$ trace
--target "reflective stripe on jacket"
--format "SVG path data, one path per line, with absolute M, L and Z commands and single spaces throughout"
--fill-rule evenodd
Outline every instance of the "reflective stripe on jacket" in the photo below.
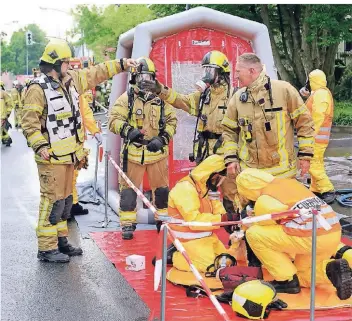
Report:
M 286 205 L 291 209 L 314 209 L 316 205 L 321 207 L 320 213 L 332 227 L 329 231 L 325 230 L 318 221 L 317 228 L 317 235 L 322 235 L 337 231 L 341 229 L 337 215 L 332 208 L 306 188 L 300 183 L 292 179 L 275 178 L 268 186 L 263 189 L 261 195 L 268 195 Z M 311 237 L 312 233 L 312 218 L 305 219 L 300 217 L 284 223 L 283 224 L 284 231 L 289 235 L 307 237 Z
M 212 235 L 212 231 L 207 230 L 203 232 L 201 229 L 193 230 L 186 226 L 183 226 L 170 224 L 170 228 L 174 231 L 176 236 L 182 241 L 188 241 L 193 239 L 197 239 L 207 237 Z M 199 192 L 199 198 L 200 204 L 199 213 L 213 213 L 213 207 L 211 202 L 208 197 L 202 197 L 201 192 Z M 169 203 L 168 212 L 168 216 L 173 219 L 184 220 L 184 218 L 178 210 L 177 208 L 172 208 Z M 190 183 L 196 190 L 196 186 L 191 177 L 188 176 L 181 179 L 179 183 L 186 181 Z
M 320 127 L 315 137 L 315 142 L 321 144 L 326 144 L 326 146 L 329 142 L 333 116 L 334 110 L 334 103 L 333 98 L 329 89 L 327 88 L 320 88 L 312 94 L 308 99 L 306 103 L 306 105 L 312 115 L 313 113 L 313 109 L 314 99 L 317 94 L 319 94 L 319 91 L 325 91 L 327 92 L 330 99 L 330 102 L 328 102 L 328 108 L 325 113 L 323 122 Z M 314 121 L 314 116 L 313 119 Z

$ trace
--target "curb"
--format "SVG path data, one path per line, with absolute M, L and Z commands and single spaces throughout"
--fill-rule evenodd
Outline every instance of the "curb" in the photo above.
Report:
M 331 131 L 333 133 L 345 133 L 352 134 L 352 126 L 332 126 Z

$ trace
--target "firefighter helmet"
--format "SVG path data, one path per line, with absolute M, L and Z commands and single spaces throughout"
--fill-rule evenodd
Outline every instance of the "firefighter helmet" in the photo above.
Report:
M 230 67 L 228 59 L 225 54 L 219 51 L 213 50 L 215 51 L 211 51 L 206 54 L 205 55 L 202 60 L 202 67 L 211 67 L 219 69 L 220 68 L 222 72 L 229 73 L 230 71 Z
M 40 60 L 50 64 L 56 64 L 64 59 L 70 59 L 72 56 L 72 52 L 71 48 L 68 43 L 64 40 L 58 39 L 54 39 L 49 42 L 46 46 L 44 50 L 43 54 Z

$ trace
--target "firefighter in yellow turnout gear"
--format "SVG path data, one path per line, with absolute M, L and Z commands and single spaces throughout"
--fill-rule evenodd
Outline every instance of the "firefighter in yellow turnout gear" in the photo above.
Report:
M 38 168 L 41 196 L 39 208 L 39 215 L 37 231 L 38 243 L 38 258 L 43 261 L 56 262 L 69 262 L 69 256 L 82 254 L 82 249 L 71 246 L 68 242 L 67 218 L 72 206 L 72 186 L 74 167 L 79 167 L 85 160 L 86 154 L 83 148 L 84 136 L 82 121 L 79 105 L 79 96 L 90 88 L 135 64 L 132 59 L 123 59 L 105 62 L 91 68 L 74 71 L 68 70 L 69 60 L 72 56 L 71 49 L 65 41 L 56 39 L 49 42 L 44 50 L 40 63 L 41 75 L 32 81 L 25 96 L 22 126 L 24 134 L 35 153 L 35 158 Z
M 279 80 L 272 80 L 267 76 L 259 58 L 254 54 L 248 53 L 240 56 L 236 65 L 236 76 L 243 87 L 231 98 L 226 114 L 222 122 L 224 130 L 223 135 L 224 139 L 225 161 L 228 171 L 235 173 L 246 168 L 258 168 L 278 177 L 294 177 L 297 171 L 296 158 L 294 151 L 294 128 L 297 132 L 299 147 L 298 156 L 303 175 L 308 172 L 310 159 L 313 155 L 313 121 L 308 110 L 296 89 L 287 82 Z
M 141 90 L 141 82 L 145 80 L 155 81 L 155 68 L 154 63 L 148 58 L 142 57 L 137 60 L 139 67 L 132 69 L 131 88 L 119 97 L 112 108 L 109 120 L 109 130 L 125 139 L 121 152 L 121 158 L 123 165 L 123 169 L 134 185 L 139 187 L 142 182 L 145 171 L 147 172 L 149 182 L 153 195 L 153 202 L 160 215 L 167 216 L 167 203 L 169 191 L 168 168 L 168 160 L 169 150 L 168 145 L 176 130 L 177 119 L 173 108 L 151 92 Z M 122 227 L 122 239 L 132 239 L 136 224 L 136 194 L 121 177 L 120 186 L 121 193 L 119 214 Z M 163 217 L 155 217 L 156 221 L 160 221 Z
M 82 122 L 84 133 L 87 130 L 94 136 L 97 141 L 98 145 L 102 144 L 102 139 L 101 132 L 96 123 L 92 110 L 89 106 L 88 102 L 84 94 L 79 96 L 79 103 L 80 111 L 82 118 Z M 85 215 L 89 213 L 88 209 L 83 208 L 79 203 L 78 199 L 78 195 L 76 186 L 78 174 L 79 174 L 79 170 L 75 168 L 73 176 L 73 183 L 72 187 L 73 193 L 72 192 L 73 199 L 73 203 L 71 211 L 71 217 L 77 215 Z M 86 141 L 86 134 L 85 139 Z
M 332 95 L 327 86 L 326 74 L 322 71 L 317 69 L 310 73 L 305 87 L 300 90 L 302 96 L 310 95 L 305 104 L 311 113 L 313 118 L 315 131 L 314 156 L 311 161 L 310 171 L 311 177 L 311 185 L 309 189 L 329 204 L 333 202 L 335 198 L 335 194 L 334 187 L 327 175 L 325 171 L 324 162 L 324 154 L 329 142 L 334 110 L 334 103 Z
M 351 269 L 345 259 L 330 260 L 340 242 L 341 234 L 341 227 L 337 215 L 330 206 L 316 196 L 303 185 L 294 179 L 276 178 L 270 174 L 257 169 L 246 169 L 238 175 L 236 180 L 238 191 L 250 200 L 255 201 L 254 212 L 256 216 L 293 209 L 313 209 L 320 205 L 320 214 L 331 226 L 331 230 L 325 230 L 318 220 L 317 227 L 316 284 L 322 284 L 331 282 L 337 290 L 338 297 L 343 300 L 351 297 L 352 287 Z M 250 247 L 263 265 L 274 278 L 271 283 L 279 293 L 300 293 L 300 286 L 310 287 L 312 234 L 312 219 L 300 217 L 292 220 L 282 220 L 281 224 L 271 221 L 266 221 L 250 226 L 246 232 L 246 238 Z M 292 257 L 296 258 L 292 264 Z
M 222 156 L 217 155 L 213 155 L 206 158 L 203 162 L 193 169 L 189 175 L 180 180 L 170 192 L 169 196 L 168 211 L 169 216 L 174 219 L 181 220 L 188 222 L 204 222 L 218 223 L 222 221 L 227 221 L 226 211 L 219 198 L 220 194 L 217 190 L 226 177 L 226 170 L 224 161 Z M 207 268 L 214 263 L 215 257 L 219 255 L 227 252 L 224 245 L 212 231 L 219 229 L 219 226 L 201 227 L 191 226 L 187 227 L 173 224 L 169 225 L 175 235 L 182 243 L 192 262 L 199 272 L 206 272 Z M 174 254 L 170 250 L 168 261 L 172 260 L 173 267 L 181 271 L 192 271 L 181 253 L 174 250 Z M 170 280 L 182 284 L 180 280 Z
M 14 80 L 14 87 L 11 91 L 11 96 L 14 110 L 15 126 L 16 128 L 21 127 L 21 122 L 23 105 L 21 95 L 23 90 L 23 86 L 16 80 L 15 82 Z
M 11 137 L 8 133 L 10 123 L 8 121 L 8 117 L 9 115 L 8 110 L 9 112 L 9 109 L 11 114 L 12 104 L 11 98 L 9 95 L 6 91 L 4 85 L 3 81 L 0 81 L 1 93 L 1 123 L 1 138 L 2 144 L 4 144 L 8 147 L 11 145 L 12 141 Z
M 230 84 L 230 66 L 227 57 L 222 53 L 218 51 L 210 51 L 203 57 L 202 64 L 203 73 L 202 79 L 196 83 L 198 90 L 188 95 L 179 94 L 174 90 L 163 85 L 157 81 L 155 90 L 159 97 L 169 103 L 177 109 L 181 109 L 193 116 L 197 117 L 197 123 L 196 127 L 197 137 L 194 137 L 193 152 L 189 159 L 199 164 L 210 155 L 217 154 L 221 155 L 224 154 L 221 123 L 227 110 L 228 103 L 234 91 Z M 222 184 L 221 189 L 223 193 L 223 203 L 227 212 L 235 213 L 234 202 L 237 208 L 241 206 L 234 181 L 235 177 L 230 174 L 227 179 Z

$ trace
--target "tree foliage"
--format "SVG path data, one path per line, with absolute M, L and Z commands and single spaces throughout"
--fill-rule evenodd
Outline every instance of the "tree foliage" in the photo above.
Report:
M 348 41 L 352 40 L 352 5 L 313 5 L 285 4 L 255 5 L 220 4 L 218 5 L 204 5 L 213 9 L 233 15 L 263 23 L 268 27 L 275 64 L 280 78 L 289 81 L 298 87 L 303 85 L 309 72 L 317 68 L 322 69 L 327 75 L 330 87 L 334 88 L 334 74 L 335 58 L 339 42 L 344 40 Z M 154 5 L 150 7 L 158 16 L 162 17 L 184 11 L 186 5 Z M 195 7 L 200 5 L 190 5 Z
M 104 53 L 107 48 L 116 47 L 119 36 L 130 29 L 143 22 L 151 20 L 155 18 L 155 14 L 145 5 L 125 5 L 110 5 L 104 8 L 93 6 L 81 5 L 77 6 L 73 12 L 73 15 L 77 25 L 71 32 L 72 35 L 81 34 L 81 38 L 78 44 L 86 43 L 89 49 L 93 50 L 96 61 L 102 61 Z
M 30 46 L 28 46 L 28 66 L 29 74 L 33 73 L 32 72 L 32 68 L 37 67 L 41 56 L 44 50 L 47 41 L 45 37 L 45 32 L 41 30 L 39 26 L 35 24 L 31 24 L 13 33 L 9 43 L 2 40 L 1 43 L 1 67 L 2 71 L 6 71 L 14 73 L 15 75 L 22 74 L 26 74 L 27 70 L 26 65 L 26 60 L 27 52 L 25 35 L 28 30 L 32 31 L 33 44 Z

